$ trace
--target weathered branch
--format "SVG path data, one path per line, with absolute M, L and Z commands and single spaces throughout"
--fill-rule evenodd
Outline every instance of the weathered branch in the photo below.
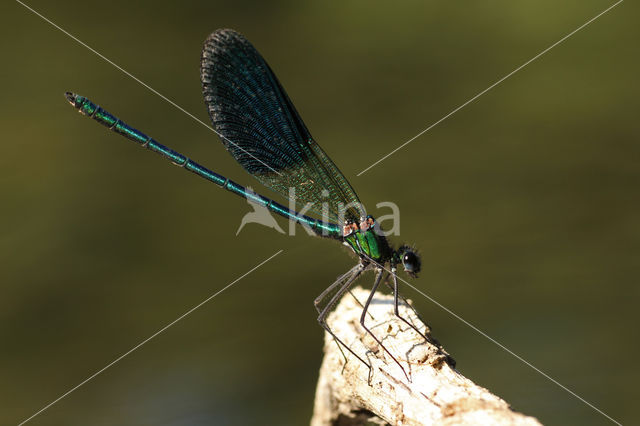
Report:
M 366 321 L 367 326 L 402 365 L 410 379 L 406 378 L 403 372 L 391 358 L 359 324 L 362 308 L 351 295 L 346 294 L 328 320 L 333 331 L 358 354 L 363 354 L 372 366 L 370 375 L 369 369 L 345 350 L 348 359 L 347 363 L 330 334 L 325 333 L 325 355 L 320 371 L 315 400 L 314 414 L 311 422 L 311 426 L 344 425 L 359 425 L 367 422 L 398 425 L 525 425 L 530 426 L 541 425 L 536 419 L 513 411 L 505 401 L 461 375 L 453 366 L 454 362 L 438 344 L 428 342 L 410 327 L 394 315 L 392 296 L 378 295 L 372 301 Z M 428 328 L 407 304 L 401 304 L 399 314 L 409 321 L 433 342 Z M 358 287 L 353 294 L 363 303 L 367 298 L 368 292 Z

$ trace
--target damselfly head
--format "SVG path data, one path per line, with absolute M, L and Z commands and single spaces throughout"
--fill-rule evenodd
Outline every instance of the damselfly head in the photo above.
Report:
M 420 272 L 421 266 L 421 260 L 419 256 L 414 249 L 408 246 L 404 245 L 398 249 L 397 253 L 399 260 L 402 264 L 405 271 L 408 275 L 414 278 L 417 278 L 417 273 Z

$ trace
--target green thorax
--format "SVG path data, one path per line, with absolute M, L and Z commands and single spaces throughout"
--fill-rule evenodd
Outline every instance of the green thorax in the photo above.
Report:
M 344 237 L 344 240 L 355 253 L 359 255 L 364 255 L 369 257 L 376 261 L 383 263 L 389 258 L 391 250 L 386 239 L 383 235 L 378 235 L 372 227 L 364 231 L 359 229 Z

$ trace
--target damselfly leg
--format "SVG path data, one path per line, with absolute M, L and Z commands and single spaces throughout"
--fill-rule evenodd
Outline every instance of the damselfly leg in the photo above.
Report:
M 405 298 L 399 295 L 399 291 L 397 277 L 395 268 L 392 268 L 391 276 L 393 283 L 394 305 L 394 312 L 397 317 L 412 328 L 417 333 L 429 343 L 434 343 L 433 340 L 424 333 L 418 329 L 415 325 L 400 315 L 399 310 L 399 298 L 402 298 L 404 303 L 408 306 L 417 314 L 412 306 L 407 302 Z
M 314 305 L 318 313 L 321 314 L 323 310 L 320 306 L 321 302 L 338 286 L 343 283 L 345 279 L 351 276 L 361 265 L 358 264 L 344 274 L 337 278 L 337 280 L 325 289 L 314 301 Z M 348 360 L 339 342 L 335 336 L 331 333 L 333 338 L 345 361 L 345 365 Z M 349 293 L 353 296 L 357 303 L 362 306 L 350 289 L 349 288 Z
M 456 362 L 442 347 L 438 341 L 420 330 L 410 321 L 400 315 L 399 310 L 399 299 L 401 299 L 407 307 L 409 307 L 420 321 L 424 323 L 420 318 L 420 315 L 412 305 L 408 303 L 407 299 L 400 295 L 395 266 L 394 268 L 393 266 L 389 275 L 392 279 L 393 285 L 392 287 L 387 281 L 387 284 L 393 292 L 394 296 L 394 312 L 397 317 L 409 326 L 427 342 L 436 346 L 442 354 L 446 356 L 447 362 L 453 367 L 455 368 Z
M 365 365 L 366 365 L 371 373 L 371 365 L 363 360 L 363 358 L 358 355 L 347 345 L 338 338 L 326 322 L 326 318 L 329 313 L 335 304 L 349 289 L 353 283 L 363 271 L 366 266 L 360 263 L 353 268 L 328 287 L 314 300 L 314 304 L 319 313 L 318 322 L 333 338 L 339 346 L 341 345 Z M 324 308 L 320 308 L 320 302 L 339 285 L 342 285 L 336 293 L 331 298 Z
M 403 372 L 408 381 L 411 381 L 404 368 L 396 358 L 383 344 L 375 335 L 365 324 L 365 320 L 369 306 L 374 296 L 381 281 L 384 271 L 381 267 L 376 270 L 376 275 L 374 283 L 372 289 L 368 298 L 365 304 L 361 315 L 360 322 L 361 326 L 367 331 L 378 344 L 394 361 L 400 368 Z

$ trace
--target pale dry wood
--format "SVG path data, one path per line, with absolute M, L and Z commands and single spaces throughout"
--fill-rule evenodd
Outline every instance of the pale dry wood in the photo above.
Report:
M 320 371 L 315 400 L 314 414 L 311 422 L 311 426 L 378 424 L 407 425 L 500 425 L 539 426 L 537 419 L 513 411 L 505 401 L 461 375 L 452 365 L 451 359 L 440 346 L 428 342 L 406 324 L 396 318 L 393 312 L 393 297 L 386 295 L 377 295 L 372 302 L 366 324 L 401 363 L 410 377 L 409 382 L 398 366 L 360 326 L 359 321 L 362 308 L 348 292 L 328 319 L 331 329 L 357 353 L 367 357 L 372 366 L 371 376 L 368 384 L 369 369 L 345 350 L 348 359 L 346 363 L 334 340 L 325 332 L 325 355 Z M 430 338 L 430 331 L 409 306 L 402 304 L 400 314 Z M 354 294 L 362 303 L 367 299 L 368 291 L 356 287 Z

